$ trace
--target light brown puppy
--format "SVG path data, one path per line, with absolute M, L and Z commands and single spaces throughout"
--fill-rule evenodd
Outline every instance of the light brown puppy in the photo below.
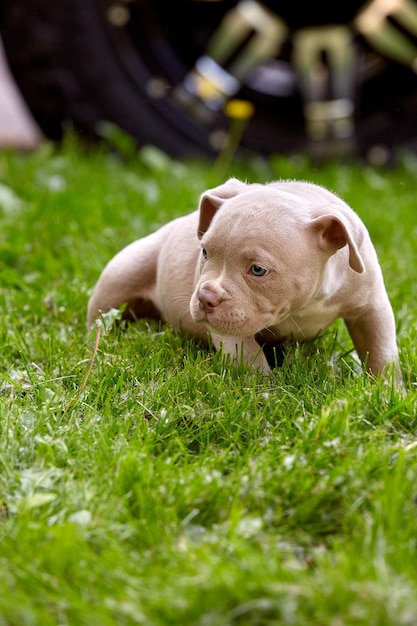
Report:
M 303 182 L 275 182 L 267 184 L 246 184 L 234 178 L 218 187 L 207 191 L 201 196 L 199 210 L 169 223 L 154 233 L 127 246 L 110 261 L 103 271 L 89 302 L 87 324 L 89 328 L 100 313 L 127 304 L 126 312 L 135 317 L 156 317 L 192 336 L 204 339 L 210 334 L 214 345 L 262 370 L 269 371 L 269 366 L 260 346 L 266 343 L 289 339 L 303 341 L 315 338 L 339 317 L 343 318 L 361 360 L 374 375 L 381 375 L 388 366 L 394 367 L 397 382 L 401 382 L 394 318 L 375 250 L 365 226 L 351 208 L 334 194 L 319 186 Z

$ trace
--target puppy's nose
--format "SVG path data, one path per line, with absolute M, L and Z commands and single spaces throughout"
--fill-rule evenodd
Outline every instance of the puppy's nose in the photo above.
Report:
M 199 306 L 204 312 L 209 313 L 222 302 L 222 297 L 215 292 L 209 289 L 205 288 L 201 288 L 199 291 L 198 298 L 199 302 Z

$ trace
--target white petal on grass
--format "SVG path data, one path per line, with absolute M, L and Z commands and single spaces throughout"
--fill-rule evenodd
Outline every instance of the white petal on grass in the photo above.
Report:
M 26 510 L 28 510 L 41 507 L 51 502 L 57 498 L 57 495 L 54 493 L 45 493 L 34 493 L 27 497 L 23 501 L 23 505 Z
M 84 509 L 75 512 L 70 515 L 68 519 L 71 522 L 76 524 L 80 526 L 87 526 L 91 523 L 92 517 L 92 515 L 90 511 Z
M 24 204 L 23 202 L 11 188 L 5 185 L 0 183 L 0 208 L 4 210 L 7 213 L 9 213 L 20 210 Z

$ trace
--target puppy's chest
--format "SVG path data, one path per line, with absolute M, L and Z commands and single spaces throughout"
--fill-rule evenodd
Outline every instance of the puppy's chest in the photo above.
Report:
M 287 338 L 299 341 L 311 340 L 318 336 L 328 328 L 340 315 L 340 310 L 338 306 L 325 304 L 320 301 L 309 304 L 304 308 L 295 312 L 282 322 L 272 327 L 271 328 L 277 340 Z M 267 334 L 271 335 L 269 330 L 261 335 L 268 341 Z

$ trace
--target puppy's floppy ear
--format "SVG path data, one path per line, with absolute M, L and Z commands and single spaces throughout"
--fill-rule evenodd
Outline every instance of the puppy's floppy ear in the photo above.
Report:
M 332 255 L 339 249 L 347 245 L 349 246 L 349 265 L 355 272 L 362 273 L 366 270 L 361 256 L 358 247 L 361 243 L 363 238 L 360 233 L 355 232 L 356 230 L 352 224 L 341 215 L 328 214 L 318 217 L 310 222 L 310 227 L 317 237 L 318 246 L 322 251 L 327 252 Z
M 199 206 L 200 216 L 198 230 L 198 237 L 201 238 L 207 230 L 217 210 L 220 208 L 224 201 L 237 195 L 247 190 L 248 185 L 234 178 L 232 178 L 223 184 L 215 188 L 208 190 L 201 195 Z

